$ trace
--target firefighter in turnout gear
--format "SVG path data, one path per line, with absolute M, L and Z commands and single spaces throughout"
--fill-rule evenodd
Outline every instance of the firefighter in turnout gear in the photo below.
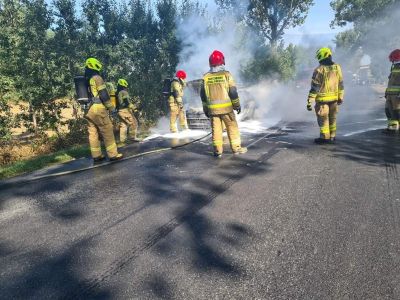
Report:
M 337 128 L 336 121 L 336 117 L 338 110 L 338 105 L 343 104 L 344 91 L 343 78 L 340 65 L 337 64 L 332 61 L 332 51 L 328 48 L 322 48 L 317 51 L 316 56 L 320 64 L 314 71 L 310 90 L 307 102 L 307 110 L 312 111 L 312 104 L 315 100 L 315 110 L 317 117 L 318 124 L 320 128 L 320 137 L 314 140 L 317 144 L 332 143 L 336 140 L 336 132 Z
M 118 152 L 113 131 L 113 126 L 109 116 L 109 111 L 114 114 L 116 113 L 115 107 L 111 104 L 110 97 L 107 91 L 106 86 L 100 74 L 102 67 L 101 63 L 95 58 L 88 58 L 85 63 L 85 77 L 87 81 L 90 101 L 90 107 L 85 117 L 88 121 L 89 144 L 92 156 L 95 162 L 101 161 L 105 159 L 104 155 L 102 154 L 101 147 L 100 136 L 101 136 L 106 148 L 107 155 L 111 161 L 121 159 L 123 155 Z
M 387 132 L 393 133 L 399 130 L 400 114 L 400 49 L 395 49 L 397 50 L 392 51 L 389 58 L 392 64 L 391 71 L 387 88 L 385 93 L 386 103 L 385 107 L 386 113 L 388 117 L 388 125 Z
M 127 90 L 128 86 L 128 82 L 124 79 L 119 79 L 117 87 L 117 101 L 118 115 L 120 119 L 120 143 L 123 144 L 127 141 L 127 134 L 129 131 L 129 137 L 132 141 L 137 142 L 139 141 L 136 136 L 137 134 L 137 130 L 138 124 L 136 119 L 133 114 L 137 109 L 135 105 L 130 101 L 129 95 Z
M 210 71 L 204 75 L 200 93 L 201 98 L 205 115 L 211 119 L 212 133 L 212 140 L 214 152 L 214 156 L 221 157 L 223 150 L 223 124 L 225 124 L 231 147 L 233 153 L 238 154 L 247 152 L 247 148 L 241 146 L 241 139 L 235 115 L 234 110 L 239 114 L 241 110 L 240 102 L 234 80 L 231 74 L 225 68 L 225 59 L 223 53 L 219 51 L 214 51 L 209 58 Z
M 186 74 L 183 70 L 178 70 L 175 77 L 171 83 L 171 94 L 168 100 L 170 111 L 170 131 L 174 133 L 178 131 L 176 123 L 179 117 L 180 128 L 184 130 L 188 129 L 186 117 L 183 104 L 183 95 L 184 95 L 183 91 L 186 85 Z

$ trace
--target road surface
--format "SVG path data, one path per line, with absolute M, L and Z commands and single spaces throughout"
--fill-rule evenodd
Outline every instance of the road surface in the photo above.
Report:
M 385 136 L 377 129 L 385 126 L 383 112 L 374 108 L 367 111 L 348 112 L 339 122 L 339 138 L 336 145 L 316 146 L 312 141 L 318 132 L 315 122 L 285 122 L 261 133 L 244 135 L 244 143 L 250 147 L 247 154 L 236 157 L 227 154 L 219 161 L 210 155 L 209 139 L 179 149 L 138 158 L 88 171 L 4 188 L 0 192 L 0 299 L 296 299 L 400 299 L 400 193 L 398 167 L 400 148 L 400 136 Z

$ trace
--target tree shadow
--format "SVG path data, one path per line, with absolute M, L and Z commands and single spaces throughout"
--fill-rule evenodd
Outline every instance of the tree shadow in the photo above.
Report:
M 199 272 L 215 272 L 232 276 L 245 276 L 241 264 L 220 251 L 221 243 L 226 247 L 239 248 L 244 246 L 247 237 L 251 235 L 252 229 L 243 224 L 226 224 L 226 234 L 220 234 L 220 224 L 213 224 L 208 216 L 200 211 L 223 193 L 229 192 L 231 185 L 249 175 L 265 173 L 269 171 L 268 156 L 263 155 L 252 158 L 246 156 L 229 158 L 218 161 L 207 155 L 209 145 L 198 144 L 182 149 L 164 153 L 159 156 L 150 157 L 142 162 L 134 162 L 135 167 L 140 165 L 138 170 L 131 170 L 131 164 L 117 164 L 86 172 L 29 184 L 16 190 L 8 190 L 2 193 L 6 198 L 19 197 L 34 199 L 39 209 L 49 214 L 53 221 L 64 222 L 65 226 L 86 217 L 86 207 L 90 201 L 113 201 L 121 197 L 129 197 L 122 189 L 116 193 L 117 187 L 123 187 L 129 190 L 135 188 L 136 181 L 132 182 L 132 176 L 139 176 L 142 193 L 147 197 L 115 219 L 100 222 L 99 228 L 87 235 L 83 234 L 74 245 L 52 256 L 39 248 L 23 255 L 27 261 L 23 265 L 30 265 L 29 269 L 25 270 L 22 275 L 10 276 L 2 280 L 2 287 L 5 291 L 4 295 L 40 298 L 46 298 L 50 294 L 57 298 L 64 296 L 75 290 L 87 290 L 92 298 L 110 298 L 111 289 L 104 290 L 85 282 L 75 270 L 74 258 L 91 245 L 95 238 L 143 210 L 153 206 L 164 206 L 169 209 L 177 226 L 181 226 L 190 236 L 184 242 L 191 250 L 191 265 Z M 151 289 L 156 297 L 173 295 L 173 289 L 168 283 L 168 279 L 156 273 L 143 287 Z M 164 234 L 160 228 L 161 233 L 150 247 L 156 245 L 177 227 L 170 227 Z M 7 255 L 13 249 L 0 244 L 0 253 Z M 174 250 L 172 245 L 161 250 L 165 253 Z M 219 234 L 220 243 L 209 237 Z M 97 199 L 97 189 L 101 189 L 101 200 Z M 57 197 L 62 197 L 62 201 L 57 201 Z M 90 185 L 84 184 L 87 178 Z M 128 261 L 137 257 L 133 255 Z M 61 194 L 67 190 L 69 194 Z
M 84 262 L 79 259 L 80 254 L 91 245 L 83 243 L 78 243 L 55 255 L 51 255 L 43 249 L 26 252 L 20 255 L 9 258 L 10 261 L 30 261 L 19 269 L 0 278 L 0 287 L 1 299 L 64 299 L 72 291 L 78 287 L 82 289 L 89 288 L 89 284 L 85 283 L 85 279 L 79 274 L 84 271 Z M 90 287 L 91 291 L 90 295 L 86 295 L 81 299 L 108 299 L 112 297 L 111 289 Z
M 217 197 L 225 193 L 229 193 L 232 185 L 250 175 L 266 174 L 272 168 L 268 160 L 277 152 L 279 147 L 275 145 L 270 150 L 254 157 L 242 156 L 229 158 L 221 160 L 214 160 L 210 157 L 198 158 L 205 161 L 198 172 L 198 176 L 189 180 L 177 181 L 177 177 L 160 173 L 152 177 L 152 182 L 146 188 L 146 194 L 156 197 L 163 195 L 168 195 L 163 201 L 179 204 L 174 211 L 174 215 L 180 227 L 185 233 L 185 238 L 176 243 L 166 238 L 160 240 L 154 245 L 153 252 L 162 259 L 168 259 L 169 255 L 189 256 L 190 268 L 199 273 L 218 274 L 232 278 L 238 278 L 246 276 L 243 265 L 226 253 L 232 251 L 238 251 L 246 245 L 254 234 L 253 229 L 246 224 L 214 222 L 207 213 L 203 212 L 203 208 L 214 202 Z M 148 292 L 153 293 L 154 297 L 162 298 L 166 295 L 159 294 L 159 290 L 144 283 L 143 288 Z M 155 272 L 151 275 L 160 282 L 171 282 L 167 275 Z M 193 159 L 193 152 L 186 160 L 185 155 L 179 155 L 180 164 L 190 166 Z M 167 288 L 160 289 L 169 291 L 166 297 L 177 288 L 174 284 L 170 283 Z M 192 151 L 186 147 L 185 151 Z M 153 185 L 158 187 L 155 191 Z M 199 149 L 204 153 L 205 149 Z M 189 248 L 190 254 L 186 253 Z M 196 148 L 196 153 L 200 150 Z
M 336 145 L 327 148 L 335 157 L 358 162 L 363 164 L 376 166 L 379 165 L 384 165 L 389 163 L 394 164 L 398 164 L 400 156 L 400 139 L 398 135 L 383 135 L 381 130 L 373 130 L 349 137 L 342 138 Z

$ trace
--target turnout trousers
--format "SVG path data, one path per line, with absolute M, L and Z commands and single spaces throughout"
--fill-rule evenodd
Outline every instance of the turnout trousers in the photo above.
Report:
M 320 138 L 324 139 L 328 139 L 336 137 L 337 126 L 336 123 L 338 108 L 337 101 L 330 102 L 316 102 L 315 110 L 317 117 L 317 121 L 320 128 Z
M 108 157 L 111 158 L 116 157 L 118 153 L 114 135 L 113 130 L 113 126 L 107 111 L 103 104 L 93 104 L 85 117 L 88 122 L 88 128 L 89 142 L 91 154 L 94 159 L 102 156 L 100 136 L 103 139 Z
M 234 112 L 220 115 L 215 115 L 211 116 L 212 136 L 212 141 L 214 153 L 218 154 L 222 154 L 223 150 L 223 126 L 225 125 L 229 140 L 232 152 L 238 152 L 241 148 L 241 140 L 238 126 Z
M 394 131 L 399 130 L 400 114 L 400 98 L 398 98 L 398 95 L 387 95 L 386 98 L 386 104 L 385 109 L 387 109 L 389 114 L 390 118 L 388 118 L 388 129 Z
M 185 113 L 183 108 L 181 108 L 175 103 L 171 104 L 170 105 L 170 131 L 174 133 L 178 131 L 177 126 L 177 120 L 179 117 L 179 122 L 181 129 L 188 129 L 188 127 Z
M 136 118 L 134 116 L 131 110 L 127 108 L 123 109 L 120 109 L 118 113 L 120 120 L 119 131 L 120 129 L 119 135 L 120 133 L 120 142 L 123 143 L 127 140 L 128 134 L 129 131 L 129 138 L 134 139 L 136 139 L 137 131 L 137 127 L 138 127 Z

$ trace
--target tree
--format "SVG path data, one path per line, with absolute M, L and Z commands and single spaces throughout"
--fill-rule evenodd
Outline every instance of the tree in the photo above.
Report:
M 54 85 L 57 89 L 56 95 L 73 97 L 73 79 L 75 75 L 79 73 L 82 65 L 82 58 L 84 55 L 84 50 L 82 36 L 81 32 L 83 24 L 76 14 L 75 5 L 75 1 L 71 0 L 55 0 L 53 3 L 55 9 L 54 13 L 55 25 L 53 29 L 54 33 L 54 38 L 49 41 L 50 46 L 54 51 L 54 60 L 57 60 L 57 65 L 58 67 L 53 75 Z
M 309 9 L 313 4 L 313 0 L 251 0 L 247 11 L 249 12 L 248 23 L 262 36 L 270 42 L 274 49 L 282 39 L 286 29 L 303 24 L 307 16 Z
M 390 5 L 400 1 L 397 0 L 335 0 L 331 2 L 331 6 L 335 12 L 335 18 L 332 22 L 332 26 L 344 26 L 350 23 L 356 22 L 357 23 L 374 18 L 382 16 L 382 11 Z
M 384 81 L 387 77 L 389 65 L 387 57 L 392 50 L 399 47 L 400 39 L 398 32 L 398 21 L 400 17 L 400 0 L 379 0 L 375 1 L 369 0 L 336 0 L 331 2 L 331 6 L 335 11 L 335 18 L 332 23 L 332 26 L 343 26 L 350 22 L 353 24 L 353 28 L 338 34 L 336 37 L 336 44 L 339 51 L 346 54 L 342 56 L 348 59 L 346 63 L 354 68 L 354 73 L 360 65 L 360 48 L 363 54 L 369 55 L 372 59 L 371 66 L 372 72 L 376 79 Z
M 26 101 L 29 105 L 29 119 L 26 125 L 32 125 L 34 131 L 38 133 L 40 129 L 54 128 L 57 118 L 57 108 L 51 104 L 55 96 L 55 87 L 53 73 L 56 69 L 55 63 L 49 42 L 55 35 L 49 30 L 53 19 L 44 0 L 24 0 L 22 3 L 26 12 L 22 24 L 22 28 L 20 32 L 20 41 L 14 50 L 19 58 L 16 62 L 17 71 L 14 75 L 15 81 L 15 87 L 21 95 L 21 100 Z
M 265 79 L 269 79 L 271 78 L 286 82 L 292 80 L 296 74 L 297 52 L 297 48 L 291 44 L 286 48 L 281 44 L 274 49 L 270 46 L 261 46 L 254 54 L 254 59 L 246 66 L 242 69 L 242 77 L 251 83 L 255 83 Z
M 247 15 L 242 17 L 246 22 L 250 26 L 264 39 L 270 43 L 274 49 L 278 46 L 279 41 L 281 41 L 286 30 L 303 24 L 308 14 L 309 8 L 314 4 L 313 0 L 249 0 L 249 3 L 247 7 Z M 216 0 L 216 2 L 222 10 L 227 10 L 233 12 L 243 11 L 245 5 L 243 1 L 235 0 Z

